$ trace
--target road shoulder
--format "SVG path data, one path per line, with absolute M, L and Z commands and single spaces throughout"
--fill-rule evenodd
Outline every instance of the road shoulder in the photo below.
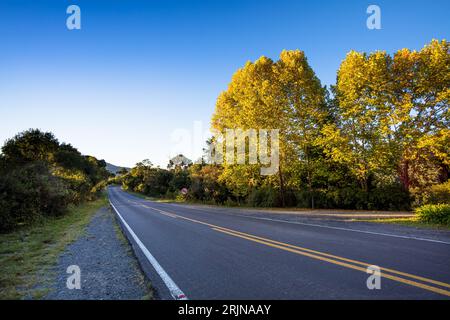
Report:
M 152 298 L 152 292 L 148 281 L 141 271 L 128 242 L 122 234 L 113 214 L 109 208 L 103 207 L 96 213 L 87 227 L 85 234 L 68 246 L 60 256 L 54 269 L 55 275 L 49 286 L 50 292 L 44 299 L 57 300 L 136 300 Z M 80 273 L 80 289 L 68 289 L 67 284 L 67 279 L 76 273 L 67 273 L 67 268 L 74 265 L 73 270 L 79 267 Z M 75 278 L 71 278 L 71 285 L 76 285 Z

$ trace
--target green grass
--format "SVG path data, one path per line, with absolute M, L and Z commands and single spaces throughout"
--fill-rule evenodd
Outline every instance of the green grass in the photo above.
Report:
M 62 253 L 66 246 L 81 236 L 94 213 L 100 208 L 107 205 L 106 193 L 97 200 L 77 206 L 70 207 L 67 213 L 60 217 L 43 219 L 34 225 L 6 234 L 0 234 L 0 299 L 15 299 L 32 298 L 36 299 L 43 298 L 49 291 L 41 286 L 49 280 L 52 266 L 56 264 L 58 256 Z
M 438 224 L 428 223 L 421 221 L 420 221 L 418 217 L 414 216 L 415 217 L 403 218 L 379 219 L 359 220 L 357 221 L 360 221 L 371 222 L 376 223 L 395 224 L 419 228 L 439 229 L 442 230 L 450 230 L 450 227 L 445 225 Z

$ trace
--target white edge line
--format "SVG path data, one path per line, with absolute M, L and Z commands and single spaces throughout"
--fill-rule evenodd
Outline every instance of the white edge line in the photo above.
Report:
M 450 245 L 450 242 L 425 238 L 398 235 L 386 233 L 382 233 L 370 231 L 354 229 L 339 227 L 327 226 L 318 224 L 304 223 L 296 221 L 290 221 L 270 218 L 258 217 L 246 215 L 222 212 L 222 214 L 239 216 L 239 217 L 271 221 L 292 224 L 304 225 L 309 226 L 325 228 L 346 231 L 370 234 L 376 235 L 393 237 L 414 240 L 431 242 L 445 244 Z M 190 208 L 194 210 L 203 211 L 208 213 L 212 213 L 205 209 L 183 206 L 184 205 L 177 205 L 186 208 Z
M 108 201 L 117 214 L 121 221 L 133 238 L 148 260 L 161 278 L 175 300 L 188 300 L 187 296 L 183 292 L 176 284 L 158 262 L 141 241 L 126 222 L 114 205 L 112 204 L 111 200 Z
M 303 225 L 317 227 L 332 229 L 347 231 L 362 233 L 377 235 L 408 239 L 423 241 L 433 242 L 438 243 L 450 245 L 450 242 L 417 237 L 404 236 L 392 234 L 382 233 L 375 232 L 362 230 L 345 228 L 339 227 L 328 226 L 316 224 L 305 223 L 294 221 L 289 221 L 277 219 L 257 217 L 251 216 L 241 215 L 237 214 L 237 216 L 248 218 L 278 222 Z

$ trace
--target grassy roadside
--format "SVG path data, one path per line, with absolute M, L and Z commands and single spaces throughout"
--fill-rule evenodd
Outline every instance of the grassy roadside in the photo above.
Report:
M 376 219 L 360 220 L 358 221 L 366 222 L 386 224 L 394 224 L 412 227 L 420 228 L 424 228 L 438 230 L 450 230 L 450 226 L 443 225 L 439 224 L 426 223 L 419 220 L 419 218 L 414 216 L 414 217 L 407 218 L 403 218 L 381 219 Z
M 47 279 L 51 268 L 56 262 L 59 255 L 65 248 L 69 244 L 78 238 L 84 231 L 94 213 L 101 207 L 107 205 L 107 197 L 105 192 L 98 200 L 70 207 L 67 213 L 61 217 L 44 219 L 35 225 L 6 234 L 0 234 L 0 299 L 17 299 L 30 298 L 39 299 L 47 293 L 46 289 L 39 289 L 38 285 Z
M 418 217 L 411 217 L 409 218 L 405 218 L 379 219 L 375 219 L 359 220 L 357 221 L 364 222 L 380 223 L 389 224 L 396 224 L 409 227 L 419 228 L 423 228 L 437 230 L 450 230 L 449 226 L 433 223 L 428 223 L 421 221 L 420 221 Z

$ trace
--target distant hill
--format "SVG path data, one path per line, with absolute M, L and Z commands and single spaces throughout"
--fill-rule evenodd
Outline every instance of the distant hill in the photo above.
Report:
M 169 160 L 168 168 L 170 169 L 176 167 L 176 166 L 187 167 L 192 164 L 192 161 L 186 157 L 182 154 L 180 154 L 176 156 Z
M 110 172 L 114 174 L 117 174 L 117 172 L 124 168 L 127 170 L 130 170 L 130 168 L 125 167 L 121 167 L 108 163 L 106 163 L 106 169 Z

